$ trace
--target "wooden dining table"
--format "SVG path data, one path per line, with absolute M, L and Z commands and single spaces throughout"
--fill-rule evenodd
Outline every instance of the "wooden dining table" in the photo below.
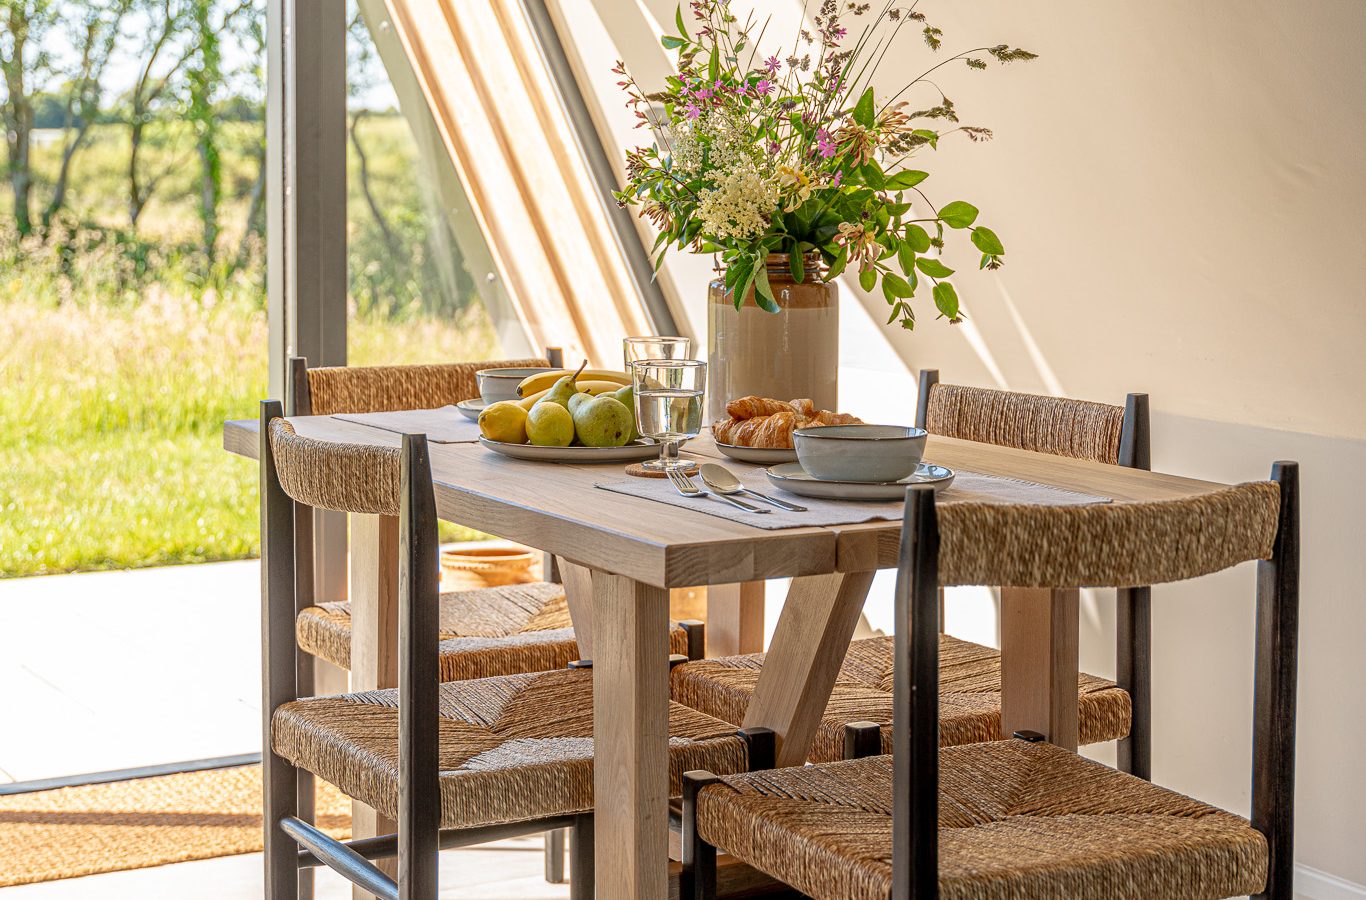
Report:
M 440 518 L 548 552 L 558 557 L 581 655 L 592 659 L 594 687 L 596 873 L 598 897 L 663 899 L 668 896 L 667 656 L 669 589 L 792 579 L 744 725 L 770 727 L 777 735 L 779 766 L 803 764 L 877 570 L 897 566 L 900 520 L 766 530 L 701 511 L 600 489 L 598 483 L 622 480 L 622 466 L 561 464 L 512 460 L 471 442 L 429 445 L 437 510 Z M 1002 731 L 1035 730 L 1062 747 L 1077 745 L 1078 591 L 1006 588 L 1002 589 Z M 1226 487 L 1210 482 L 931 435 L 925 458 L 959 471 L 1008 477 L 1124 502 L 1189 497 Z M 369 686 L 379 686 L 392 662 L 396 599 L 396 520 L 352 522 L 352 608 L 355 645 L 382 662 L 370 666 Z M 324 440 L 398 447 L 400 434 L 356 422 L 322 416 L 290 418 L 298 434 Z M 233 421 L 225 425 L 224 446 L 230 453 L 257 457 L 257 422 Z M 685 456 L 725 461 L 708 436 L 687 443 Z

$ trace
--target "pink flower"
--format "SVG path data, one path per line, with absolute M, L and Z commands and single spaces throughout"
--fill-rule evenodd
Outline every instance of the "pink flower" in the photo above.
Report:
M 695 120 L 700 117 L 700 108 L 694 103 L 689 103 L 685 110 L 686 117 L 692 120 Z
M 822 128 L 817 131 L 817 139 L 819 155 L 823 158 L 828 158 L 833 157 L 836 153 L 836 146 L 832 139 L 830 134 Z
M 770 94 L 774 89 L 773 83 L 767 79 L 762 79 L 754 85 L 754 90 L 757 95 L 766 96 Z
M 832 180 L 831 186 L 835 188 L 839 188 L 841 184 L 842 180 L 842 170 L 836 172 Z
M 776 141 L 770 141 L 767 148 L 770 155 L 775 155 L 781 151 L 781 145 Z
M 776 75 L 781 66 L 779 59 L 774 55 L 767 59 L 764 64 L 764 67 L 770 75 Z

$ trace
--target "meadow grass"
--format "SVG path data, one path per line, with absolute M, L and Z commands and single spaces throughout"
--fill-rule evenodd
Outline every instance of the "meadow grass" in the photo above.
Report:
M 266 391 L 267 324 L 263 307 L 264 255 L 256 242 L 237 260 L 250 190 L 257 171 L 252 155 L 260 123 L 226 123 L 223 132 L 224 188 L 218 262 L 210 266 L 197 250 L 195 158 L 187 125 L 170 122 L 147 147 L 145 163 L 164 177 L 132 236 L 123 202 L 128 130 L 118 125 L 98 125 L 77 160 L 70 191 L 70 213 L 48 240 L 0 232 L 0 577 L 244 558 L 258 553 L 256 471 L 251 463 L 221 450 L 223 420 L 253 417 Z M 488 359 L 499 355 L 494 331 L 478 302 L 446 317 L 423 312 L 432 289 L 414 264 L 376 237 L 376 226 L 360 191 L 352 154 L 348 224 L 351 272 L 365 274 L 362 313 L 352 297 L 347 358 L 355 365 Z M 373 193 L 405 247 L 419 257 L 425 231 L 414 147 L 405 122 L 397 116 L 375 116 L 363 123 Z M 38 212 L 57 169 L 56 145 L 35 147 Z M 470 538 L 474 533 L 443 525 L 446 539 Z M 8 196 L 0 191 L 0 220 L 6 218 Z M 376 284 L 388 302 L 376 304 Z
M 264 312 L 238 304 L 198 302 L 188 295 L 153 287 L 137 305 L 44 304 L 8 294 L 0 308 L 0 577 L 244 558 L 258 553 L 256 474 L 253 464 L 221 450 L 223 420 L 252 417 L 266 390 L 266 324 Z M 476 309 L 457 321 L 352 319 L 349 346 L 352 364 L 486 358 L 496 353 L 492 329 Z M 449 538 L 465 538 L 469 533 L 447 530 Z

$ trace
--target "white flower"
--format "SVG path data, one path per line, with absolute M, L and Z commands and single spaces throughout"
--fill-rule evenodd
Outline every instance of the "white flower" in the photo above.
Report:
M 750 168 L 741 168 L 719 176 L 715 188 L 702 191 L 697 213 L 707 233 L 719 239 L 732 237 L 742 240 L 757 237 L 767 229 L 770 217 L 777 207 L 780 195 L 777 186 Z

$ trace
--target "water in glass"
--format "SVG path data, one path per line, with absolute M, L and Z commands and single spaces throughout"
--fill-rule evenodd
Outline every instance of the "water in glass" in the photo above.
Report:
M 637 395 L 639 428 L 642 434 L 662 440 L 671 441 L 685 440 L 698 436 L 701 428 L 703 390 L 664 389 L 638 391 Z

